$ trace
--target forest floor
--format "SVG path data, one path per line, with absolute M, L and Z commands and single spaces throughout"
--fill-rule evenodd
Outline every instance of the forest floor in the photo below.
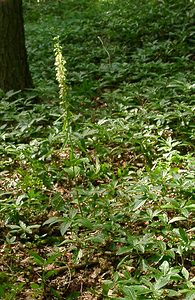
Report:
M 139 1 L 114 1 L 104 0 L 26 1 L 24 7 L 26 42 L 31 70 L 35 87 L 33 91 L 1 93 L 0 127 L 1 133 L 0 154 L 1 195 L 0 204 L 0 300 L 39 299 L 95 300 L 108 299 L 134 300 L 165 299 L 195 299 L 195 196 L 195 161 L 194 157 L 195 125 L 195 56 L 194 52 L 195 6 L 193 1 Z M 63 86 L 67 91 L 60 97 L 63 92 L 56 79 L 56 73 L 62 65 L 55 66 L 55 51 L 64 56 L 66 69 Z M 61 47 L 53 45 L 58 36 Z

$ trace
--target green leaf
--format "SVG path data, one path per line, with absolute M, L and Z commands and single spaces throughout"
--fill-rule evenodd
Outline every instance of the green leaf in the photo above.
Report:
M 82 169 L 78 166 L 72 166 L 68 168 L 64 168 L 64 171 L 68 174 L 70 178 L 73 178 L 79 175 L 81 170 Z
M 20 230 L 22 228 L 20 226 L 16 225 L 7 225 L 7 227 L 13 230 L 18 230 L 16 229 Z
M 32 225 L 28 226 L 28 228 L 33 229 L 41 228 L 39 227 L 42 225 L 35 224 L 37 225 Z
M 126 246 L 119 248 L 116 254 L 118 255 L 122 255 L 126 253 L 132 252 L 133 251 L 133 247 L 131 246 Z
M 179 216 L 181 217 L 175 217 L 171 219 L 168 223 L 170 224 L 175 222 L 180 221 L 186 220 L 186 217 L 185 217 Z
M 47 266 L 49 264 L 51 264 L 56 261 L 56 257 L 57 258 L 62 254 L 58 253 L 56 253 L 51 255 L 47 258 L 46 262 Z
M 165 275 L 169 272 L 170 266 L 169 268 L 169 263 L 166 261 L 165 261 L 160 265 L 159 269 L 163 272 L 163 275 Z
M 191 247 L 195 247 L 195 241 L 192 241 L 190 244 Z
M 172 299 L 178 299 L 179 295 L 181 298 L 182 293 L 181 295 L 181 291 L 176 291 L 171 289 L 167 289 L 168 294 L 166 295 Z
M 195 231 L 195 227 L 193 227 L 191 228 L 186 232 L 190 232 Z
M 195 290 L 188 292 L 185 296 L 185 300 L 195 300 Z
M 18 197 L 16 200 L 16 205 L 18 205 L 18 206 L 23 202 L 21 201 L 27 197 L 26 194 L 23 194 L 19 196 Z
M 42 267 L 42 265 L 43 267 L 45 263 L 45 259 L 44 259 L 35 252 L 33 251 L 29 251 L 30 254 L 33 258 L 36 264 Z
M 168 276 L 165 277 L 163 276 L 159 278 L 154 285 L 154 289 L 157 290 L 158 290 L 165 286 L 169 283 L 170 279 L 170 277 Z
M 134 205 L 133 211 L 136 211 L 137 210 L 145 204 L 146 200 L 136 200 L 134 204 Z
M 185 208 L 191 211 L 195 211 L 195 204 L 192 204 L 185 206 Z
M 64 209 L 65 205 L 64 200 L 59 192 L 58 192 L 56 193 L 55 193 L 51 200 L 51 204 L 53 208 L 57 211 L 64 211 Z
M 65 222 L 61 224 L 60 227 L 60 232 L 62 236 L 63 236 L 70 227 L 71 226 L 71 222 Z
M 186 280 L 189 280 L 189 272 L 188 271 L 184 266 L 181 271 L 182 274 Z
M 47 224 L 52 225 L 59 222 L 63 220 L 62 218 L 56 217 L 52 217 L 50 218 L 43 223 L 43 227 L 45 225 L 49 225 Z
M 123 286 L 122 288 L 122 292 L 126 295 L 124 296 L 128 296 L 128 299 L 131 300 L 136 300 L 137 298 L 136 294 L 135 293 L 135 292 L 131 286 Z
M 9 282 L 9 276 L 7 275 L 8 274 L 2 271 L 0 271 L 0 285 L 5 284 Z
M 106 295 L 107 296 L 110 289 L 114 286 L 114 282 L 111 280 L 104 280 L 102 285 L 103 293 L 104 297 Z
M 98 174 L 101 168 L 100 162 L 98 157 L 96 157 L 96 161 L 95 162 L 96 166 L 96 170 L 95 173 Z
M 93 228 L 93 225 L 92 224 L 88 219 L 84 218 L 81 218 L 77 220 L 78 223 L 84 227 L 90 230 L 94 229 Z
M 30 286 L 31 288 L 36 290 L 41 288 L 41 286 L 39 284 L 35 283 L 31 283 Z
M 57 272 L 56 270 L 49 270 L 48 273 L 47 271 L 45 275 L 44 273 L 44 278 L 45 280 L 48 279 L 54 275 L 58 273 Z
M 145 252 L 145 245 L 144 245 L 140 243 L 141 244 L 137 244 L 134 248 L 139 251 L 143 253 Z
M 187 234 L 186 233 L 183 228 L 179 228 L 180 237 L 181 237 L 183 241 L 187 244 L 189 243 L 189 239 Z
M 30 227 L 26 227 L 26 229 L 24 231 L 27 233 L 32 234 L 32 231 Z
M 6 240 L 6 242 L 9 244 L 13 244 L 16 240 L 16 236 L 12 236 L 10 239 L 7 235 Z
M 145 295 L 152 292 L 151 291 L 148 287 L 147 287 L 143 285 L 133 285 L 131 286 L 134 291 L 135 291 L 136 295 Z
M 53 288 L 51 286 L 51 293 L 53 297 L 54 295 L 55 299 L 60 299 L 61 298 L 60 293 L 61 292 L 59 292 Z
M 171 259 L 175 259 L 175 253 L 174 249 L 170 249 L 166 251 L 166 255 L 170 257 Z

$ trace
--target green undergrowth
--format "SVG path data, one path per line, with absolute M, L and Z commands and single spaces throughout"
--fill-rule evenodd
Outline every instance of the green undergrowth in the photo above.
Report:
M 118 299 L 125 300 L 184 299 L 195 300 L 195 254 L 194 224 L 195 201 L 194 195 L 195 175 L 194 143 L 195 139 L 195 108 L 194 19 L 195 7 L 193 1 L 140 1 L 139 6 L 136 1 L 69 1 L 24 1 L 24 11 L 26 30 L 26 42 L 29 55 L 30 66 L 36 89 L 30 91 L 1 93 L 0 116 L 1 141 L 0 148 L 1 157 L 0 166 L 1 184 L 0 215 L 0 228 L 2 233 L 0 237 L 0 299 Z M 68 128 L 64 129 L 64 112 L 58 96 L 58 85 L 55 79 L 53 40 L 58 35 L 66 62 L 69 109 L 69 119 Z

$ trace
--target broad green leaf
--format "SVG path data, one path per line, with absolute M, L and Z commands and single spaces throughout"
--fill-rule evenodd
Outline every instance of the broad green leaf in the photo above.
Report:
M 51 204 L 53 208 L 57 211 L 63 211 L 65 206 L 64 203 L 64 201 L 60 193 L 58 192 L 56 193 L 55 193 L 51 200 Z
M 195 204 L 191 204 L 186 206 L 185 205 L 185 209 L 187 209 L 191 211 L 195 211 Z
M 80 250 L 78 252 L 75 260 L 77 264 L 80 262 L 82 257 L 83 257 L 83 253 L 82 249 L 78 249 Z
M 184 266 L 181 271 L 182 274 L 186 280 L 189 280 L 189 272 L 188 271 Z
M 195 290 L 188 292 L 185 296 L 185 300 L 195 300 Z
M 13 244 L 16 240 L 16 236 L 12 236 L 10 239 L 7 235 L 6 240 L 6 242 L 9 244 Z
M 144 295 L 152 292 L 151 291 L 148 287 L 147 287 L 143 285 L 132 285 L 133 290 L 135 291 L 136 295 Z
M 132 246 L 125 246 L 120 248 L 119 248 L 116 254 L 119 255 L 125 254 L 126 253 L 132 252 L 133 248 Z
M 157 290 L 158 290 L 167 285 L 170 281 L 170 277 L 168 276 L 163 276 L 159 278 L 154 285 L 154 289 Z
M 174 249 L 170 249 L 166 251 L 166 255 L 172 258 L 173 259 L 175 259 L 175 253 Z
M 168 293 L 168 295 L 166 295 L 172 299 L 178 299 L 179 295 L 181 298 L 182 293 L 181 295 L 181 291 L 177 291 L 170 289 L 166 289 L 166 290 Z
M 159 269 L 163 272 L 163 275 L 165 275 L 169 272 L 170 266 L 169 268 L 169 263 L 166 261 L 165 261 L 160 265 Z
M 91 242 L 95 244 L 101 243 L 104 243 L 105 241 L 105 237 L 101 234 L 96 234 L 98 235 L 90 236 L 89 237 L 87 240 L 93 241 Z
M 102 287 L 104 294 L 106 294 L 107 295 L 109 291 L 114 285 L 115 283 L 111 280 L 104 280 L 102 286 Z
M 33 229 L 41 228 L 39 227 L 42 225 L 37 225 L 39 224 L 35 225 L 32 225 L 28 226 L 28 228 Z
M 171 219 L 168 223 L 170 224 L 175 222 L 180 221 L 186 220 L 186 217 L 185 217 L 179 216 L 181 217 L 175 217 Z
M 131 300 L 136 300 L 137 298 L 137 297 L 133 288 L 134 287 L 128 286 L 124 286 L 121 288 L 122 292 L 126 295 L 124 296 L 128 296 L 128 299 Z
M 135 248 L 139 251 L 143 253 L 145 252 L 145 245 L 144 245 L 140 243 L 141 244 L 137 244 Z
M 60 295 L 61 293 L 56 290 L 55 289 L 51 287 L 51 295 L 55 297 L 55 299 L 60 299 L 61 296 Z M 70 299 L 69 298 L 69 300 L 70 300 Z
M 186 231 L 189 232 L 195 231 L 195 227 L 193 227 L 188 230 Z
M 64 219 L 57 217 L 52 217 L 50 218 L 43 223 L 43 225 L 49 225 L 47 224 L 52 225 L 54 224 L 62 221 Z
M 60 232 L 62 236 L 63 236 L 70 227 L 71 226 L 71 222 L 63 222 L 60 226 Z
M 135 211 L 139 209 L 140 208 L 145 204 L 146 200 L 136 200 L 134 204 L 133 211 Z
M 191 247 L 195 247 L 195 241 L 192 241 L 190 244 Z
M 16 200 L 16 205 L 18 205 L 18 206 L 23 202 L 21 201 L 27 197 L 27 195 L 25 194 L 23 194 L 19 196 L 18 197 Z
M 52 263 L 56 261 L 56 257 L 57 259 L 61 254 L 60 253 L 56 253 L 51 255 L 47 258 L 46 263 L 47 265 Z
M 51 270 L 47 271 L 48 272 L 44 275 L 44 279 L 48 279 L 57 273 L 56 270 Z
M 24 231 L 27 233 L 32 234 L 32 231 L 30 227 L 26 227 L 26 229 Z
M 188 236 L 183 228 L 179 228 L 179 230 L 180 236 L 185 243 L 188 244 L 189 240 Z
M 20 227 L 25 231 L 26 231 L 27 227 L 25 223 L 24 222 L 20 220 L 19 223 Z
M 20 226 L 16 225 L 7 225 L 7 227 L 13 230 L 18 230 L 16 229 L 20 230 L 22 228 Z
M 29 251 L 30 255 L 32 256 L 34 260 L 37 265 L 42 266 L 45 264 L 45 259 L 44 259 L 35 252 L 33 251 Z
M 39 284 L 35 283 L 31 283 L 30 286 L 31 288 L 36 290 L 41 288 L 41 286 Z
M 79 175 L 81 170 L 82 169 L 78 166 L 72 166 L 68 168 L 64 168 L 64 171 L 71 177 L 69 178 L 73 178 Z
M 88 219 L 84 218 L 81 218 L 77 220 L 78 223 L 84 227 L 88 229 L 92 229 L 91 230 L 93 229 L 93 225 L 92 224 Z

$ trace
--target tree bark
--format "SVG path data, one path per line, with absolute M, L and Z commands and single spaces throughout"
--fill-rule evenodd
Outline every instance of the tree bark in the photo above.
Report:
M 27 60 L 27 54 L 25 46 L 25 41 L 24 26 L 22 4 L 22 0 L 0 0 L 0 88 L 4 91 L 15 90 L 23 90 L 27 88 L 32 88 L 33 86 L 32 80 Z

